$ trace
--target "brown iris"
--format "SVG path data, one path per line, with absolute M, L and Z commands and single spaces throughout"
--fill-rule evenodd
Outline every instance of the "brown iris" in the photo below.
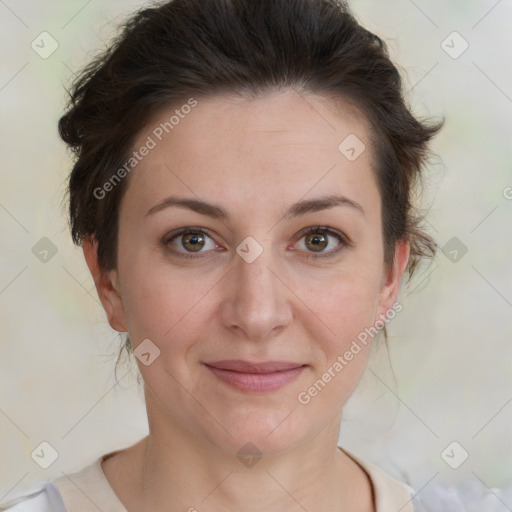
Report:
M 326 235 L 318 233 L 310 234 L 306 235 L 305 242 L 307 246 L 310 241 L 313 245 L 311 246 L 314 247 L 314 252 L 321 252 L 326 247 L 328 243 Z
M 182 244 L 184 248 L 193 252 L 197 252 L 203 248 L 204 244 L 204 236 L 200 233 L 190 233 L 182 236 Z M 186 244 L 190 244 L 189 246 Z

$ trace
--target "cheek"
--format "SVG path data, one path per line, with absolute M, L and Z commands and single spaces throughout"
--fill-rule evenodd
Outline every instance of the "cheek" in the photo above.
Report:
M 190 272 L 164 265 L 156 264 L 148 259 L 148 264 L 142 264 L 133 260 L 126 265 L 127 270 L 124 275 L 123 302 L 126 318 L 127 327 L 130 333 L 134 347 L 141 341 L 148 338 L 155 342 L 161 349 L 172 340 L 173 350 L 179 350 L 180 343 L 185 343 L 201 325 L 202 310 L 207 303 L 207 296 L 215 286 L 219 278 L 206 275 L 202 278 Z
M 374 324 L 377 307 L 379 283 L 379 276 L 375 273 L 358 272 L 354 269 L 347 269 L 320 282 L 304 291 L 304 303 L 316 313 L 318 320 L 324 323 L 334 346 L 344 345 L 366 328 Z
M 323 418 L 328 415 L 337 413 L 354 391 L 366 367 L 370 350 L 376 311 L 376 299 L 377 291 L 376 280 L 351 274 L 346 274 L 336 279 L 332 279 L 325 283 L 321 292 L 316 289 L 309 290 L 306 304 L 311 304 L 315 314 L 310 316 L 308 327 L 310 338 L 318 340 L 315 349 L 315 363 L 311 377 L 297 396 L 301 408 L 311 417 Z M 318 338 L 318 328 L 326 335 Z

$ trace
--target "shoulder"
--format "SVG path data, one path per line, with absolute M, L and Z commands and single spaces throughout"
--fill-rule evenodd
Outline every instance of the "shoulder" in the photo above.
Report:
M 414 496 L 414 489 L 407 484 L 394 478 L 381 469 L 376 465 L 361 459 L 339 446 L 342 451 L 356 462 L 367 474 L 371 482 L 376 510 L 376 512 L 387 512 L 397 510 L 404 512 L 416 512 L 412 500 Z
M 101 508 L 102 512 L 126 512 L 125 508 L 116 495 L 110 485 L 102 469 L 101 462 L 117 452 L 111 452 L 95 459 L 90 463 L 81 469 L 72 473 L 56 478 L 53 482 L 59 491 L 67 512 L 96 512 Z
M 111 452 L 97 458 L 81 469 L 56 478 L 49 482 L 44 483 L 42 487 L 32 493 L 0 505 L 0 511 L 13 512 L 97 512 L 101 508 L 102 512 L 127 512 L 111 488 L 102 470 L 101 464 L 103 460 L 116 452 Z
M 66 512 L 66 510 L 59 491 L 53 482 L 48 482 L 40 489 L 30 494 L 16 499 L 2 505 L 0 505 L 0 511 L 17 512 Z
M 416 510 L 413 504 L 413 499 L 415 492 L 413 488 L 407 484 L 394 478 L 374 464 L 364 461 L 359 461 L 370 477 L 373 485 L 377 512 L 383 512 L 396 509 L 402 512 L 413 512 Z

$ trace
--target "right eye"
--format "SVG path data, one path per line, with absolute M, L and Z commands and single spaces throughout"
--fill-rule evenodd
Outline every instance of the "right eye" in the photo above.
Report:
M 166 235 L 162 241 L 163 245 L 169 249 L 173 253 L 181 257 L 191 258 L 195 257 L 195 254 L 202 254 L 210 251 L 201 251 L 207 244 L 208 240 L 211 240 L 210 249 L 214 249 L 218 246 L 208 234 L 206 231 L 201 228 L 184 228 Z

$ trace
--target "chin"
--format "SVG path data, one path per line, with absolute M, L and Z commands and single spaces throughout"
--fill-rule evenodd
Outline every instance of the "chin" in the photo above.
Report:
M 229 433 L 221 429 L 215 429 L 215 432 L 210 431 L 208 435 L 213 443 L 222 449 L 231 453 L 237 453 L 241 450 L 254 448 L 255 450 L 268 455 L 285 452 L 301 441 L 306 436 L 308 431 L 302 422 L 300 416 L 293 412 L 293 408 L 291 407 L 268 411 L 260 407 L 252 410 L 247 408 L 243 411 L 234 412 L 224 417 L 221 422 Z

